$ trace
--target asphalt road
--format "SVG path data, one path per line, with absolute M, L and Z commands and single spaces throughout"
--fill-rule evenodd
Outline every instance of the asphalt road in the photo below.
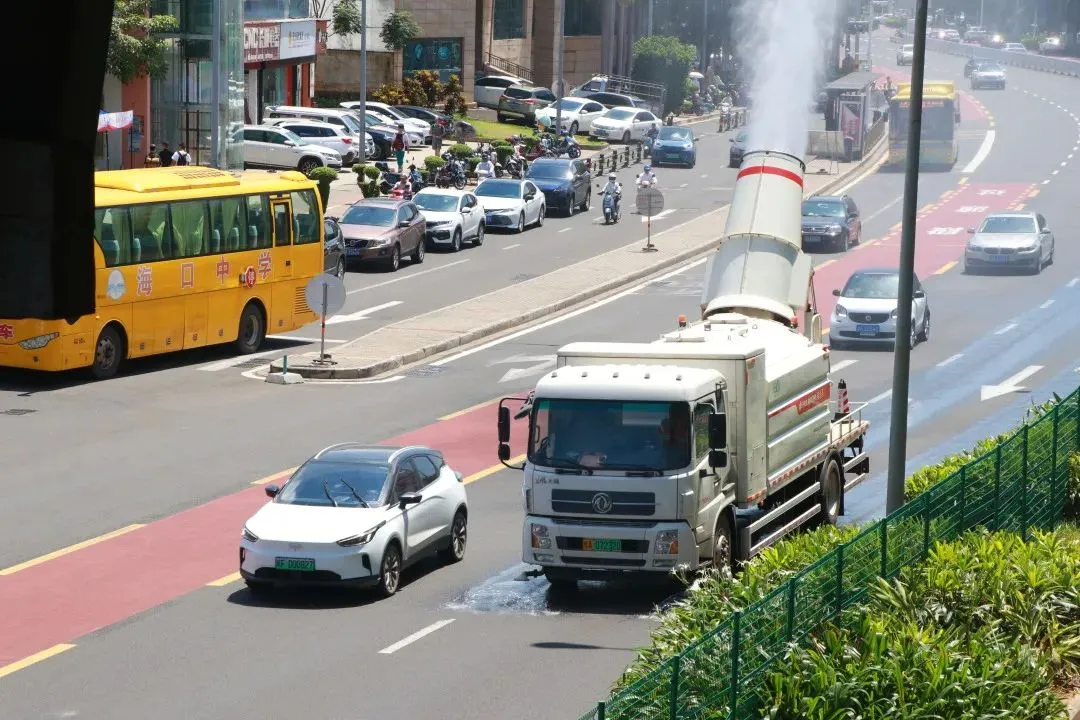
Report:
M 307 385 L 289 389 L 244 380 L 236 372 L 191 372 L 197 365 L 151 365 L 145 371 L 102 384 L 37 383 L 0 390 L 0 410 L 32 410 L 27 414 L 1 415 L 6 483 L 0 486 L 0 569 L 134 523 L 147 524 L 129 533 L 15 572 L 0 570 L 0 705 L 6 718 L 575 718 L 596 700 L 647 639 L 652 605 L 667 592 L 627 592 L 623 587 L 591 586 L 571 601 L 550 597 L 543 581 L 524 577 L 520 563 L 521 478 L 513 471 L 487 472 L 494 462 L 493 406 L 457 412 L 501 394 L 524 393 L 549 366 L 554 349 L 577 339 L 650 340 L 697 312 L 701 265 L 678 270 L 596 304 L 413 370 L 391 383 Z M 961 159 L 952 173 L 925 174 L 921 180 L 918 270 L 928 291 L 934 321 L 931 339 L 913 352 L 908 459 L 920 465 L 1014 424 L 1028 403 L 1076 387 L 1079 211 L 1069 189 L 1078 179 L 1070 156 L 1076 145 L 1080 104 L 1070 79 L 1010 69 L 1010 89 L 977 93 L 988 115 L 966 112 Z M 345 595 L 294 594 L 258 605 L 228 574 L 235 570 L 235 537 L 243 520 L 263 499 L 249 483 L 302 462 L 314 449 L 339 440 L 388 440 L 436 443 L 470 477 L 471 539 L 465 562 L 445 569 L 425 564 L 414 571 L 397 597 L 380 603 Z M 1057 261 L 1042 276 L 963 276 L 955 265 L 964 236 L 932 229 L 970 226 L 981 210 L 1020 202 L 1045 214 L 1057 238 Z M 894 263 L 903 176 L 875 173 L 850 189 L 864 214 L 864 245 L 843 255 L 818 255 L 818 297 L 830 309 L 829 289 L 866 264 Z M 875 471 L 882 470 L 888 433 L 892 357 L 888 351 L 835 352 L 834 363 L 855 401 L 872 401 L 870 447 Z M 849 517 L 863 519 L 881 513 L 884 492 L 880 473 L 848 497 Z M 981 387 L 1038 367 L 1025 382 L 1032 394 L 1009 393 L 981 401 Z M 961 78 L 962 58 L 933 57 L 929 77 Z M 4 677 L 3 667 L 50 647 L 55 656 Z M 471 255 L 494 254 L 494 237 L 478 250 L 460 254 L 471 262 L 439 272 L 449 275 L 472 266 Z M 989 154 L 973 168 L 989 130 L 996 132 Z M 364 308 L 388 301 L 374 289 Z M 434 631 L 402 647 L 400 641 L 436 626 Z M 712 142 L 721 167 L 727 143 Z M 429 256 L 432 267 L 458 256 Z M 890 67 L 894 48 L 879 51 Z M 421 295 L 439 297 L 425 282 Z M 571 243 L 554 231 L 550 242 Z

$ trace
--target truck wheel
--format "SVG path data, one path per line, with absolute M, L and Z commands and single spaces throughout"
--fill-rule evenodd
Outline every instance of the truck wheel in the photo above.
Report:
M 713 568 L 719 571 L 725 569 L 734 570 L 734 562 L 731 520 L 729 514 L 723 511 L 717 521 L 713 542 L 712 559 Z
M 843 482 L 843 474 L 839 464 L 835 458 L 830 458 L 824 465 L 821 472 L 821 489 L 819 497 L 821 508 L 822 524 L 836 525 L 840 514 L 841 497 Z

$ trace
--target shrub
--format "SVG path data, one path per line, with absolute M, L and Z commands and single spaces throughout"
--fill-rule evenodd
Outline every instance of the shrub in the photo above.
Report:
M 426 106 L 427 100 L 427 94 L 424 88 L 417 80 L 412 77 L 407 77 L 403 79 L 401 87 L 406 100 L 406 104 L 418 106 Z
M 452 116 L 463 115 L 466 111 L 466 104 L 462 85 L 459 77 L 453 73 L 449 78 L 444 88 L 444 101 L 443 111 L 447 114 Z
M 328 167 L 318 167 L 313 170 L 308 177 L 317 182 L 324 210 L 327 206 L 328 208 L 331 183 L 338 178 L 338 170 Z
M 383 84 L 369 93 L 369 96 L 371 100 L 393 106 L 393 105 L 406 104 L 407 98 L 405 91 L 401 85 L 389 84 Z
M 450 147 L 444 152 L 451 152 L 458 160 L 464 160 L 474 154 L 475 150 L 467 144 L 463 143 L 456 143 Z
M 507 144 L 493 144 L 493 149 L 497 156 L 497 158 L 500 164 L 504 164 L 513 153 L 513 148 Z
M 424 162 L 426 169 L 430 172 L 435 172 L 445 164 L 445 160 L 438 156 L 430 155 L 424 158 Z
M 379 184 L 377 180 L 371 180 L 360 185 L 361 190 L 365 198 L 372 198 L 380 196 Z
M 365 165 L 364 168 L 364 174 L 366 178 L 372 181 L 377 181 L 381 175 L 381 171 L 377 167 L 370 165 Z
M 424 93 L 424 99 L 423 106 L 430 108 L 435 108 L 438 102 L 444 98 L 446 90 L 437 73 L 429 70 L 421 70 L 414 73 L 413 77 Z

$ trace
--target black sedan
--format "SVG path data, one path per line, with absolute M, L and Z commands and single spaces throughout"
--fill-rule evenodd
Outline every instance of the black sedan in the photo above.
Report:
M 731 146 L 729 152 L 729 167 L 738 168 L 741 164 L 746 151 L 746 145 L 748 138 L 748 131 L 744 129 L 738 132 L 735 137 L 730 139 Z
M 346 271 L 346 250 L 342 230 L 336 218 L 326 216 L 324 223 L 325 242 L 324 247 L 324 272 L 343 279 Z
M 549 210 L 559 210 L 569 216 L 573 214 L 575 208 L 579 208 L 583 211 L 588 211 L 591 200 L 591 174 L 583 160 L 573 159 L 539 158 L 531 164 L 526 175 L 545 195 L 546 205 Z

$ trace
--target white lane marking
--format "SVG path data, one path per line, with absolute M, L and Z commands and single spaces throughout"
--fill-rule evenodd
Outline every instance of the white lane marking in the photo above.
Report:
M 979 149 L 976 154 L 969 163 L 962 171 L 962 173 L 969 174 L 974 172 L 988 156 L 992 149 L 996 136 L 996 130 L 988 130 Z
M 279 353 L 281 350 L 270 350 L 257 353 L 233 357 L 204 365 L 197 368 L 198 370 L 212 372 L 225 370 L 253 359 L 265 357 Z
M 1026 389 L 1018 384 L 1043 369 L 1043 366 L 1033 365 L 1022 370 L 1013 375 L 996 385 L 985 385 L 981 387 L 980 394 L 981 401 L 985 401 L 1011 393 L 1024 391 Z
M 285 335 L 269 335 L 268 339 L 282 340 L 302 342 L 320 342 L 320 338 L 314 337 L 305 337 Z M 327 339 L 324 341 L 328 344 L 340 344 L 348 341 L 337 339 Z
M 1055 176 L 1058 175 L 1059 171 L 1058 169 L 1054 169 L 1051 174 Z
M 571 312 L 464 351 L 429 364 L 436 366 L 441 366 L 449 364 L 458 360 L 546 328 L 592 311 L 638 292 L 656 282 L 665 280 L 707 263 L 708 257 L 704 257 L 658 277 L 651 278 L 635 286 Z
M 1060 164 L 1061 167 L 1065 167 L 1067 163 L 1067 161 L 1062 161 Z
M 878 210 L 863 219 L 863 222 L 870 222 L 904 199 L 902 194 Z
M 378 311 L 394 307 L 403 304 L 403 301 L 391 301 L 382 304 L 344 315 L 340 315 L 334 316 L 326 320 L 326 325 L 338 324 L 366 319 L 369 315 Z
M 684 184 L 680 184 L 679 187 L 681 189 L 687 188 L 690 185 L 687 183 L 682 183 Z
M 515 243 L 517 244 L 512 244 L 504 247 L 501 249 L 505 250 L 508 250 L 520 247 L 521 243 Z
M 1039 309 L 1046 309 L 1053 305 L 1055 301 L 1054 299 L 1050 299 L 1042 303 L 1039 307 Z
M 706 173 L 702 173 L 700 177 L 703 179 L 707 178 L 708 176 L 708 174 Z
M 1069 281 L 1066 285 L 1067 288 L 1071 288 L 1077 285 L 1078 282 L 1080 282 L 1080 278 L 1073 278 L 1073 279 Z
M 890 389 L 874 397 L 868 401 L 868 404 L 873 404 L 884 400 L 892 396 L 892 390 Z
M 393 279 L 384 281 L 360 288 L 348 291 L 346 295 L 351 295 L 370 290 L 413 279 L 427 274 L 444 270 L 471 261 L 468 259 L 464 259 L 412 273 Z
M 454 622 L 454 619 L 445 619 L 436 622 L 379 651 L 379 654 L 391 654 L 425 637 Z
M 937 367 L 944 367 L 958 360 L 963 357 L 963 353 L 958 353 L 936 364 Z
M 657 214 L 652 216 L 651 220 L 654 222 L 658 221 L 670 215 L 675 212 L 675 209 L 666 209 Z M 649 217 L 642 217 L 640 222 L 645 223 L 649 222 Z
M 994 332 L 995 335 L 1003 335 L 1015 329 L 1018 325 L 1015 323 L 1010 323 L 1005 326 Z
M 1075 156 L 1073 155 L 1075 154 L 1071 153 L 1067 155 L 1067 159 L 1071 159 Z M 1063 164 L 1064 166 L 1064 163 Z
M 832 366 L 830 371 L 834 373 L 843 370 L 859 361 L 855 359 L 846 359 L 839 362 Z
M 564 233 L 573 230 L 573 228 L 572 228 L 566 227 L 568 228 L 563 228 L 558 231 L 560 233 Z
M 1042 180 L 1042 185 L 1046 185 L 1049 184 L 1050 180 L 1048 179 L 1043 181 Z

